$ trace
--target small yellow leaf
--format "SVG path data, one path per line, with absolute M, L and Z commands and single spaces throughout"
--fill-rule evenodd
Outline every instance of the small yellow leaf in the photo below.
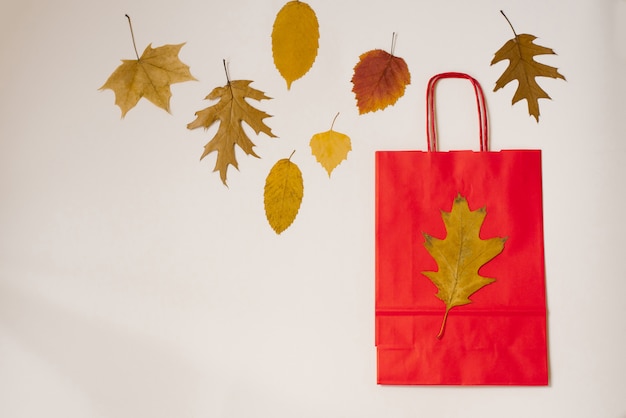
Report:
M 287 87 L 289 90 L 292 82 L 304 76 L 311 68 L 316 58 L 319 45 L 319 25 L 314 11 L 307 3 L 296 1 L 290 1 L 284 5 L 277 15 L 273 26 L 272 37 L 272 47 L 275 66 L 287 83 Z
M 302 201 L 304 188 L 302 174 L 298 166 L 286 158 L 278 161 L 272 168 L 267 176 L 264 191 L 264 203 L 267 220 L 274 231 L 278 234 L 282 233 L 286 229 L 292 224 L 299 210 Z
M 310 141 L 310 146 L 313 154 L 317 160 L 326 170 L 330 178 L 331 173 L 343 160 L 347 159 L 347 155 L 351 149 L 351 140 L 347 135 L 334 131 L 331 126 L 331 130 L 324 132 L 315 134 Z

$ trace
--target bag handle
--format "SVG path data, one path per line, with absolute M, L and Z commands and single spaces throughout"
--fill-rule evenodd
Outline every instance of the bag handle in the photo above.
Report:
M 427 142 L 429 152 L 438 150 L 436 125 L 435 120 L 435 85 L 440 79 L 449 78 L 461 78 L 468 79 L 473 85 L 475 92 L 478 111 L 479 123 L 480 147 L 480 151 L 489 151 L 488 130 L 488 123 L 486 107 L 484 95 L 481 87 L 477 80 L 465 73 L 453 72 L 447 72 L 435 75 L 429 80 L 427 90 L 427 124 Z

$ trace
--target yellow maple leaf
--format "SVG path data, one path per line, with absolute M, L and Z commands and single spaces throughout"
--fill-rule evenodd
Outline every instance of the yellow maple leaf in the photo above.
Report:
M 539 76 L 565 80 L 564 76 L 558 72 L 557 68 L 535 61 L 534 56 L 549 54 L 556 55 L 552 49 L 538 45 L 533 42 L 537 38 L 533 35 L 527 34 L 517 34 L 508 18 L 502 13 L 511 27 L 515 36 L 504 44 L 495 54 L 491 62 L 491 65 L 507 59 L 509 64 L 505 71 L 496 82 L 494 92 L 514 80 L 518 81 L 517 89 L 512 100 L 512 105 L 523 99 L 527 100 L 529 114 L 535 117 L 538 123 L 540 114 L 538 100 L 541 98 L 550 99 L 549 95 L 540 87 L 536 80 Z
M 333 130 L 334 122 L 338 115 L 337 113 L 329 131 L 315 134 L 310 141 L 310 146 L 313 154 L 321 165 L 327 170 L 329 178 L 334 169 L 346 158 L 349 151 L 351 151 L 351 139 L 346 135 Z
M 499 238 L 481 239 L 479 235 L 486 213 L 485 207 L 471 212 L 467 200 L 459 194 L 454 200 L 451 212 L 441 212 L 447 234 L 444 240 L 436 238 L 424 233 L 425 246 L 430 255 L 437 261 L 438 271 L 425 271 L 421 273 L 426 276 L 438 287 L 437 297 L 445 303 L 445 313 L 437 338 L 442 339 L 449 311 L 454 307 L 468 304 L 472 302 L 468 297 L 483 287 L 495 281 L 495 279 L 481 276 L 478 272 L 481 267 L 503 251 L 506 238 Z
M 294 163 L 290 161 L 291 157 L 279 160 L 272 168 L 267 176 L 264 191 L 264 205 L 267 219 L 271 227 L 277 234 L 281 233 L 291 225 L 295 219 L 299 210 L 303 197 L 304 188 L 302 174 L 298 166 Z
M 200 127 L 207 129 L 219 120 L 220 125 L 214 137 L 205 146 L 201 159 L 212 152 L 218 151 L 214 172 L 219 170 L 222 182 L 226 185 L 228 165 L 238 168 L 235 152 L 235 145 L 237 145 L 247 154 L 259 158 L 252 148 L 256 145 L 248 137 L 242 127 L 242 122 L 246 123 L 258 134 L 262 132 L 271 137 L 276 137 L 268 126 L 264 123 L 262 119 L 272 116 L 251 106 L 245 99 L 250 98 L 255 100 L 270 99 L 264 93 L 249 86 L 252 81 L 246 80 L 229 81 L 225 86 L 214 88 L 205 99 L 212 100 L 219 99 L 218 103 L 195 113 L 196 119 L 187 125 L 188 130 Z
M 178 54 L 184 43 L 173 45 L 168 44 L 153 49 L 150 43 L 139 58 L 136 50 L 137 60 L 122 60 L 122 64 L 115 70 L 99 90 L 110 89 L 115 92 L 115 104 L 119 106 L 122 112 L 122 117 L 137 104 L 140 99 L 144 97 L 165 111 L 170 112 L 171 84 L 196 80 L 191 74 L 189 67 L 178 58 Z M 135 41 L 133 36 L 133 46 Z
M 304 76 L 311 68 L 316 58 L 319 45 L 319 25 L 314 11 L 307 3 L 296 1 L 290 1 L 284 5 L 277 15 L 272 29 L 272 47 L 275 66 L 287 83 L 287 87 L 289 90 L 292 82 Z

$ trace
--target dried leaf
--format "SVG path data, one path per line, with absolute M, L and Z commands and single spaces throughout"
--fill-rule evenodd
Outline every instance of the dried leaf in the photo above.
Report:
M 299 210 L 302 201 L 304 188 L 302 174 L 300 170 L 296 164 L 290 161 L 290 157 L 278 161 L 272 168 L 266 179 L 264 191 L 264 202 L 266 217 L 271 227 L 277 234 L 281 233 L 291 225 L 295 219 Z
M 514 80 L 518 80 L 518 86 L 512 100 L 512 105 L 523 99 L 527 100 L 529 114 L 535 117 L 538 123 L 540 114 L 538 100 L 541 98 L 550 99 L 549 95 L 540 87 L 536 80 L 538 76 L 565 80 L 564 76 L 558 72 L 557 68 L 534 61 L 534 56 L 549 54 L 556 55 L 552 49 L 534 44 L 535 36 L 528 34 L 517 35 L 513 29 L 515 37 L 504 44 L 495 54 L 491 64 L 492 65 L 503 60 L 509 60 L 508 67 L 496 82 L 494 92 L 498 90 Z
M 188 66 L 179 60 L 178 54 L 184 43 L 175 45 L 165 45 L 153 49 L 149 44 L 139 59 L 135 60 L 122 60 L 122 64 L 112 73 L 100 90 L 109 89 L 113 90 L 116 98 L 115 104 L 119 106 L 122 112 L 122 117 L 137 104 L 143 96 L 157 106 L 169 112 L 169 105 L 171 94 L 170 86 L 175 83 L 196 80 L 191 74 Z
M 319 45 L 319 26 L 316 15 L 312 8 L 306 3 L 298 1 L 290 1 L 284 5 L 277 15 L 273 27 L 272 36 L 272 47 L 275 66 L 287 83 L 287 87 L 289 90 L 292 82 L 302 77 L 310 70 L 316 58 Z
M 503 251 L 505 238 L 493 238 L 482 240 L 479 235 L 486 213 L 485 207 L 471 212 L 465 198 L 459 195 L 454 200 L 451 212 L 441 212 L 447 233 L 446 239 L 441 240 L 424 233 L 426 249 L 436 261 L 438 266 L 438 272 L 427 271 L 421 272 L 426 276 L 437 286 L 438 290 L 436 296 L 445 303 L 445 312 L 438 338 L 443 336 L 449 311 L 454 307 L 471 303 L 470 296 L 483 287 L 495 281 L 495 279 L 480 276 L 478 272 L 481 267 Z
M 353 88 L 352 90 L 355 94 L 360 114 L 381 110 L 396 103 L 398 99 L 404 95 L 406 85 L 410 84 L 410 74 L 406 63 L 403 59 L 376 48 L 361 55 L 359 61 L 354 68 L 354 74 L 352 78 Z
M 225 86 L 213 89 L 205 99 L 212 100 L 219 99 L 218 103 L 195 113 L 196 119 L 187 125 L 188 130 L 200 127 L 207 129 L 216 122 L 220 122 L 219 129 L 211 141 L 206 144 L 201 159 L 213 151 L 218 153 L 214 170 L 219 171 L 222 182 L 226 185 L 228 165 L 232 165 L 238 169 L 238 164 L 235 154 L 235 145 L 237 145 L 247 154 L 259 158 L 252 148 L 256 145 L 248 137 L 242 127 L 242 122 L 246 123 L 258 134 L 262 132 L 271 137 L 276 137 L 268 126 L 263 122 L 264 118 L 270 117 L 270 115 L 251 106 L 245 99 L 250 98 L 255 100 L 270 99 L 264 93 L 249 86 L 252 81 L 244 80 L 229 81 Z
M 347 159 L 348 152 L 351 151 L 351 140 L 347 135 L 337 132 L 332 129 L 334 125 L 334 119 L 330 130 L 325 132 L 315 134 L 310 141 L 310 146 L 313 154 L 317 160 L 326 170 L 330 178 L 332 172 L 343 160 Z

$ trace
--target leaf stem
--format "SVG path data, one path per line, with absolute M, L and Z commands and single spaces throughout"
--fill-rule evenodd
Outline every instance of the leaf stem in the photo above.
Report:
M 393 57 L 395 50 L 396 42 L 397 38 L 397 34 L 398 33 L 394 32 L 392 34 L 392 41 L 391 46 L 390 53 Z
M 295 148 L 290 155 L 288 159 L 289 160 L 290 160 L 292 156 L 293 156 L 296 151 Z
M 223 59 L 223 64 L 227 81 L 227 86 L 229 87 L 230 91 L 231 97 L 234 97 L 233 87 L 231 83 L 229 72 L 226 59 Z
M 437 336 L 437 339 L 441 340 L 443 338 L 447 321 L 448 314 L 450 309 L 448 308 L 447 308 L 444 315 L 439 333 Z
M 227 82 L 230 86 L 230 79 L 229 72 L 227 67 L 227 63 L 225 59 L 223 59 L 223 64 L 227 81 Z
M 335 116 L 332 122 L 330 130 L 332 131 L 334 126 L 334 124 L 336 120 L 340 113 L 339 111 Z
M 500 10 L 500 12 L 504 17 L 508 23 L 512 30 L 515 36 L 516 39 L 518 36 L 511 22 L 502 10 Z
M 135 41 L 135 38 L 132 25 L 131 19 L 129 15 L 127 14 L 125 14 L 125 15 L 128 20 L 129 25 L 131 34 L 132 41 L 135 53 L 136 53 L 137 60 L 139 60 L 139 57 Z

